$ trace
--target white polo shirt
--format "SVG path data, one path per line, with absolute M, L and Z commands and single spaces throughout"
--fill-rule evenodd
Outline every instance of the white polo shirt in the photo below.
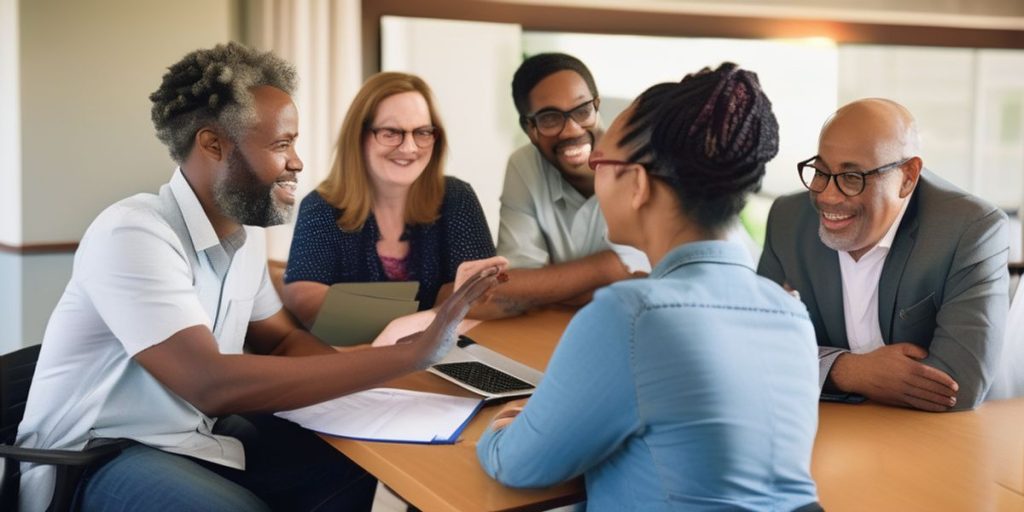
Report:
M 244 467 L 244 454 L 239 440 L 210 433 L 215 421 L 167 389 L 131 358 L 136 354 L 191 326 L 203 325 L 211 329 L 223 354 L 241 354 L 248 323 L 273 316 L 282 306 L 267 273 L 264 229 L 248 227 L 222 244 L 180 169 L 176 169 L 169 183 L 160 188 L 159 195 L 139 194 L 114 204 L 102 212 L 86 231 L 75 255 L 71 279 L 48 324 L 24 416 L 18 430 L 17 445 L 31 448 L 82 449 L 92 438 L 130 438 L 147 445 L 240 469 Z M 43 510 L 50 499 L 54 475 L 51 466 L 25 465 L 21 483 L 22 510 Z
M 909 196 L 904 201 L 899 213 L 881 240 L 856 262 L 848 252 L 839 251 L 838 256 L 840 265 L 843 294 L 844 316 L 848 342 L 852 353 L 859 354 L 870 352 L 884 345 L 879 322 L 878 309 L 878 296 L 879 282 L 885 261 L 909 202 Z

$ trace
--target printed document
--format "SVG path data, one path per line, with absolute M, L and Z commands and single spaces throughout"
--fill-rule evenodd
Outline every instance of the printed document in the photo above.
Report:
M 440 444 L 453 444 L 465 426 L 481 406 L 484 400 L 477 398 L 468 398 L 390 388 L 375 388 L 295 410 L 280 412 L 276 415 L 319 433 L 341 437 L 371 441 Z

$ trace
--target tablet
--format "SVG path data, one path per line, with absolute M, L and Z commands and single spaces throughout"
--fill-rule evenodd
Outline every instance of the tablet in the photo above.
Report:
M 330 287 L 311 329 L 312 334 L 329 344 L 337 346 L 348 346 L 372 342 L 376 337 L 393 319 L 416 312 L 419 304 L 415 299 L 420 284 L 414 280 L 407 282 L 378 282 L 336 283 Z

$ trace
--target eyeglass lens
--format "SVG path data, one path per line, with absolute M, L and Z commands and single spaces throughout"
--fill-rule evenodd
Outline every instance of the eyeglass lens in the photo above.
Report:
M 407 133 L 411 133 L 416 146 L 423 148 L 428 147 L 434 143 L 437 131 L 435 127 L 423 127 L 408 131 L 395 128 L 385 127 L 381 127 L 372 130 L 377 141 L 381 144 L 387 146 L 398 146 L 403 143 Z
M 818 193 L 823 192 L 827 187 L 830 180 L 834 177 L 837 185 L 842 193 L 848 195 L 856 195 L 862 192 L 864 185 L 864 177 L 859 173 L 852 172 L 842 173 L 834 175 L 830 173 L 820 170 L 810 164 L 804 164 L 799 167 L 801 179 L 807 188 L 812 191 Z
M 574 122 L 583 127 L 587 127 L 593 124 L 596 119 L 596 110 L 593 99 L 579 106 L 568 112 L 559 111 L 554 109 L 542 111 L 536 114 L 533 119 L 540 133 L 544 135 L 555 135 L 561 132 L 567 119 L 572 118 Z

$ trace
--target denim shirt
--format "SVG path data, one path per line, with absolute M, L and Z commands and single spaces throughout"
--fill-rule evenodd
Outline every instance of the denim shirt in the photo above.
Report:
M 806 308 L 775 283 L 756 275 L 746 248 L 731 242 L 709 241 L 680 245 L 664 257 L 647 278 L 619 282 L 598 291 L 593 300 L 572 319 L 552 357 L 544 379 L 522 413 L 502 431 L 487 430 L 477 446 L 479 460 L 488 474 L 511 487 L 545 487 L 585 474 L 589 510 L 791 510 L 816 500 L 816 487 L 810 475 L 811 453 L 817 426 L 818 396 L 816 341 Z

